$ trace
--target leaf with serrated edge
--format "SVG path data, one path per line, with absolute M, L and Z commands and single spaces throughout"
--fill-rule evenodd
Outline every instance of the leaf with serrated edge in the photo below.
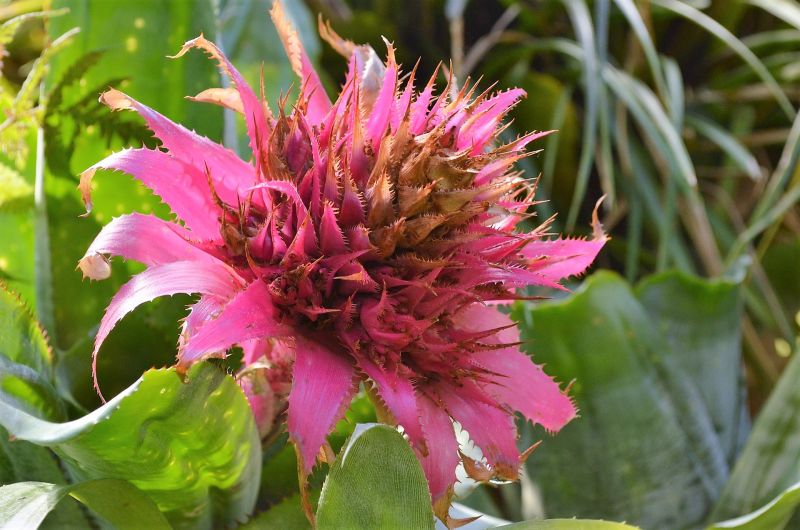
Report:
M 0 400 L 0 423 L 16 438 L 51 447 L 68 466 L 78 481 L 102 477 L 126 479 L 153 499 L 175 528 L 218 528 L 244 520 L 253 508 L 257 494 L 261 456 L 258 435 L 246 398 L 234 380 L 212 365 L 201 363 L 189 370 L 188 383 L 183 383 L 174 369 L 151 370 L 130 387 L 100 408 L 77 420 L 60 424 L 40 420 Z

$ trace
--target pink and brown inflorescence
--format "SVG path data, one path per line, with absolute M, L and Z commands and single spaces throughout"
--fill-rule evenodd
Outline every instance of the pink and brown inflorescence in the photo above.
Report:
M 244 348 L 242 383 L 261 427 L 272 424 L 279 401 L 287 402 L 287 429 L 297 448 L 303 474 L 311 471 L 328 435 L 362 381 L 367 383 L 385 419 L 401 427 L 421 460 L 438 514 L 445 516 L 460 457 L 452 420 L 457 420 L 483 452 L 486 463 L 466 462 L 466 469 L 481 479 L 515 479 L 522 458 L 516 444 L 515 413 L 556 432 L 576 415 L 574 405 L 554 381 L 518 349 L 518 330 L 491 304 L 519 299 L 514 290 L 535 284 L 560 289 L 559 280 L 586 271 L 606 240 L 596 220 L 593 239 L 549 239 L 547 222 L 527 234 L 514 231 L 533 205 L 533 189 L 512 166 L 526 154 L 525 146 L 546 133 L 531 133 L 503 145 L 496 145 L 504 116 L 525 93 L 521 90 L 477 93 L 475 85 L 456 89 L 453 83 L 434 96 L 434 75 L 420 93 L 415 90 L 414 70 L 402 81 L 391 44 L 384 64 L 370 47 L 347 42 L 321 23 L 320 34 L 349 59 L 349 71 L 338 98 L 332 104 L 278 1 L 271 12 L 293 67 L 303 84 L 290 113 L 274 112 L 248 85 L 215 45 L 201 36 L 186 43 L 178 55 L 199 47 L 214 58 L 236 87 L 207 89 L 193 99 L 219 104 L 244 115 L 253 156 L 247 163 L 225 148 L 186 129 L 118 91 L 110 90 L 100 97 L 113 110 L 130 109 L 139 113 L 162 143 L 161 149 L 128 149 L 109 156 L 83 173 L 80 188 L 90 209 L 89 185 L 97 169 L 119 170 L 138 178 L 172 208 L 180 223 L 135 213 L 118 217 L 104 227 L 79 264 L 86 277 L 101 280 L 111 272 L 107 254 L 143 262 L 148 268 L 125 284 L 111 301 L 97 334 L 94 357 L 116 322 L 137 306 L 156 297 L 181 293 L 199 294 L 182 326 L 177 363 L 181 370 L 205 358 L 222 356 L 234 344 Z

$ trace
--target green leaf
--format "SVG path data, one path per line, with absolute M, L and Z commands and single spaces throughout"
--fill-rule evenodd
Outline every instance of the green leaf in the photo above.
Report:
M 497 527 L 510 530 L 636 530 L 636 527 L 625 524 L 600 520 L 558 519 L 549 519 L 538 521 L 526 521 Z
M 794 315 L 800 312 L 800 278 L 797 274 L 797 263 L 800 263 L 800 236 L 772 243 L 762 259 L 762 265 L 783 306 L 786 315 Z
M 689 187 L 696 187 L 697 179 L 693 163 L 679 132 L 671 122 L 665 110 L 656 97 L 648 87 L 628 74 L 611 66 L 607 66 L 603 72 L 605 81 L 616 95 L 653 139 L 664 141 L 659 147 L 666 157 L 671 160 L 675 168 Z
M 210 364 L 202 363 L 189 370 L 188 383 L 183 383 L 174 369 L 148 371 L 140 380 L 102 407 L 77 420 L 60 424 L 40 420 L 0 400 L 0 423 L 16 438 L 52 448 L 68 466 L 76 479 L 113 478 L 125 479 L 150 496 L 175 528 L 214 528 L 228 526 L 247 517 L 256 501 L 261 456 L 258 436 L 247 401 L 234 380 Z
M 188 101 L 185 97 L 222 84 L 214 62 L 199 51 L 174 61 L 165 57 L 176 53 L 184 42 L 204 32 L 209 39 L 219 40 L 232 61 L 258 92 L 262 61 L 265 69 L 265 89 L 272 99 L 295 79 L 267 13 L 269 0 L 228 1 L 192 0 L 165 2 L 158 0 L 117 0 L 110 2 L 83 0 L 53 0 L 53 7 L 69 7 L 69 13 L 50 22 L 48 29 L 51 38 L 76 25 L 84 29 L 70 47 L 54 58 L 47 85 L 57 90 L 55 102 L 66 114 L 47 116 L 51 150 L 47 153 L 51 169 L 63 170 L 47 176 L 48 212 L 51 246 L 57 349 L 74 352 L 75 365 L 90 363 L 90 347 L 76 351 L 75 346 L 90 340 L 114 292 L 142 267 L 115 259 L 112 277 L 103 282 L 84 282 L 74 267 L 102 226 L 116 216 L 134 211 L 170 218 L 169 209 L 139 183 L 125 174 L 105 172 L 93 184 L 94 209 L 88 218 L 77 217 L 84 212 L 73 176 L 117 149 L 140 145 L 142 120 L 132 113 L 114 113 L 97 103 L 97 92 L 113 85 L 184 126 L 219 142 L 223 136 L 223 110 L 216 106 Z M 97 365 L 105 392 L 116 393 L 129 386 L 146 368 L 171 364 L 178 332 L 175 323 L 184 316 L 189 297 L 177 296 L 143 306 L 121 321 L 104 345 Z M 288 14 L 298 25 L 302 39 L 312 57 L 319 51 L 315 22 L 302 2 L 286 2 Z M 71 392 L 87 410 L 96 406 L 96 397 L 84 372 L 82 378 L 70 380 Z M 23 261 L 11 254 L 9 274 L 22 277 L 28 275 Z M 213 4 L 219 4 L 221 19 L 214 20 Z M 64 168 L 71 169 L 73 178 L 64 178 Z M 74 83 L 75 73 L 83 68 L 79 83 Z M 68 160 L 59 160 L 56 153 L 68 154 Z M 14 230 L 0 231 L 0 238 Z
M 669 272 L 648 277 L 638 285 L 635 292 L 651 319 L 671 348 L 669 358 L 693 381 L 714 424 L 727 460 L 731 464 L 748 432 L 748 420 L 745 413 L 741 367 L 741 339 L 738 329 L 742 310 L 741 279 L 709 281 L 684 273 Z
M 0 284 L 0 353 L 8 360 L 23 364 L 40 373 L 48 374 L 51 369 L 52 354 L 46 338 L 44 332 L 21 301 L 6 288 L 4 284 Z
M 14 102 L 14 113 L 21 114 L 33 108 L 39 94 L 39 87 L 47 72 L 47 68 L 50 62 L 67 46 L 71 43 L 73 39 L 79 32 L 79 28 L 70 28 L 62 34 L 58 35 L 43 51 L 41 55 L 35 60 L 28 75 L 15 97 Z
M 720 497 L 712 515 L 712 520 L 732 518 L 757 509 L 793 488 L 800 482 L 800 415 L 796 412 L 800 398 L 800 356 L 795 352 L 766 404 L 755 421 L 751 434 Z
M 542 490 L 545 513 L 555 517 L 570 516 L 628 521 L 646 528 L 685 528 L 702 522 L 728 476 L 731 453 L 741 435 L 742 391 L 738 376 L 739 344 L 736 332 L 741 309 L 737 285 L 730 282 L 707 282 L 677 273 L 662 273 L 643 284 L 636 293 L 616 274 L 600 271 L 587 280 L 581 289 L 565 300 L 537 305 L 517 304 L 512 314 L 520 323 L 522 338 L 531 347 L 536 362 L 545 365 L 547 373 L 563 381 L 575 379 L 571 392 L 582 416 L 565 427 L 553 442 L 545 442 L 528 460 L 527 470 Z
M 781 107 L 786 116 L 792 119 L 795 115 L 795 110 L 790 101 L 778 83 L 758 57 L 740 40 L 724 26 L 705 13 L 683 2 L 676 0 L 653 0 L 653 4 L 665 8 L 698 25 L 722 41 L 747 63 L 765 84 Z
M 786 527 L 800 502 L 800 482 L 785 490 L 777 497 L 758 510 L 746 515 L 712 525 L 709 530 L 735 529 L 740 530 L 778 530 Z
M 309 530 L 311 525 L 303 511 L 301 504 L 301 500 L 299 495 L 294 495 L 287 498 L 264 512 L 257 515 L 240 528 L 239 530 L 267 530 L 279 528 L 283 530 Z
M 171 530 L 170 525 L 150 498 L 126 481 L 115 479 L 102 479 L 70 485 L 59 485 L 40 482 L 23 482 L 0 487 L 0 530 L 12 530 L 17 528 L 36 529 L 50 512 L 68 495 L 76 499 L 91 509 L 119 530 L 137 530 L 143 528 L 155 530 Z
M 773 215 L 778 203 L 787 198 L 786 186 L 791 185 L 800 157 L 800 113 L 798 113 L 791 128 L 777 165 L 764 191 L 760 197 L 750 217 L 747 230 L 740 234 L 736 243 L 729 252 L 728 262 L 731 262 L 738 258 L 747 243 L 760 233 L 756 225 L 762 222 L 764 218 Z
M 0 399 L 11 400 L 27 412 L 40 418 L 57 419 L 63 418 L 64 412 L 63 406 L 52 384 L 52 354 L 43 330 L 16 296 L 6 289 L 4 284 L 0 283 Z
M 800 7 L 795 1 L 789 0 L 746 0 L 750 4 L 761 8 L 795 28 L 800 29 Z
M 320 530 L 346 528 L 434 528 L 434 518 L 427 483 L 419 462 L 408 443 L 397 430 L 382 424 L 360 424 L 337 457 L 324 484 L 317 513 L 317 525 Z
M 762 171 L 755 156 L 730 133 L 724 128 L 710 120 L 697 116 L 691 115 L 687 117 L 688 124 L 695 128 L 698 132 L 720 147 L 740 169 L 752 179 L 757 180 L 762 177 Z
M 0 283 L 0 396 L 12 401 L 19 407 L 35 416 L 51 419 L 62 419 L 64 414 L 63 406 L 56 394 L 50 381 L 51 367 L 51 351 L 42 330 L 18 298 Z M 10 440 L 6 430 L 0 427 L 0 485 L 26 480 L 36 480 L 62 484 L 65 482 L 63 474 L 50 450 L 19 440 Z M 74 505 L 62 505 L 48 518 L 49 528 L 61 528 L 86 524 L 86 520 Z
M 580 205 L 584 199 L 594 156 L 597 133 L 598 107 L 601 87 L 600 82 L 601 65 L 599 65 L 595 43 L 593 23 L 586 4 L 581 0 L 563 0 L 582 50 L 583 77 L 585 96 L 585 119 L 583 125 L 582 149 L 578 168 L 578 172 L 566 223 L 567 231 L 572 231 L 575 225 Z
M 0 49 L 4 50 L 6 45 L 10 43 L 18 29 L 26 22 L 34 19 L 63 14 L 63 11 L 41 11 L 22 14 L 14 17 L 4 22 L 0 27 Z
M 655 45 L 651 36 L 650 32 L 637 7 L 633 0 L 613 0 L 627 20 L 641 46 L 644 53 L 659 94 L 664 98 L 667 94 L 667 85 Z
M 107 172 L 97 177 L 92 215 L 79 219 L 84 210 L 73 178 L 80 172 L 114 151 L 131 145 L 139 147 L 143 121 L 132 113 L 114 113 L 97 103 L 98 92 L 112 85 L 176 121 L 216 140 L 222 136 L 222 111 L 218 107 L 191 102 L 183 97 L 220 84 L 215 64 L 200 52 L 172 61 L 165 56 L 175 54 L 184 42 L 202 33 L 214 35 L 211 8 L 209 0 L 165 2 L 153 0 L 117 0 L 110 2 L 83 0 L 52 0 L 53 8 L 69 8 L 69 14 L 51 20 L 47 28 L 51 39 L 75 25 L 82 29 L 71 45 L 54 58 L 45 85 L 57 90 L 56 105 L 69 114 L 48 115 L 49 164 L 72 170 L 71 178 L 64 177 L 63 172 L 46 174 L 47 212 L 51 244 L 53 295 L 58 350 L 72 350 L 75 345 L 91 339 L 113 294 L 142 267 L 115 259 L 113 276 L 104 282 L 84 282 L 75 265 L 104 224 L 116 216 L 134 211 L 169 218 L 169 209 L 146 188 L 127 175 Z M 189 297 L 179 296 L 144 305 L 123 320 L 110 336 L 99 357 L 98 371 L 105 392 L 112 394 L 123 391 L 149 367 L 169 365 L 174 358 L 177 335 L 176 321 L 184 316 Z M 100 405 L 85 372 L 83 378 L 71 381 L 71 392 L 86 409 Z M 52 156 L 60 144 L 70 156 L 66 163 Z M 89 367 L 91 347 L 75 352 Z M 76 65 L 85 67 L 79 83 L 73 82 Z M 14 268 L 9 272 L 21 276 L 27 271 Z
M 569 204 L 571 190 L 574 184 L 575 175 L 577 171 L 579 128 L 575 108 L 571 101 L 572 89 L 563 85 L 553 76 L 532 72 L 515 82 L 509 80 L 508 85 L 517 85 L 529 94 L 536 94 L 536 97 L 523 98 L 514 109 L 514 123 L 522 130 L 558 130 L 546 138 L 543 145 L 544 151 L 542 158 L 541 197 L 549 199 L 560 204 Z M 544 200 L 540 206 L 549 209 L 546 217 L 552 215 L 553 205 Z M 530 174 L 537 174 L 534 168 L 522 167 Z M 523 159 L 523 163 L 528 163 L 530 159 Z
M 265 95 L 268 105 L 276 111 L 280 96 L 289 92 L 295 77 L 277 32 L 267 15 L 273 0 L 219 0 L 219 13 L 215 21 L 214 40 L 221 44 L 223 51 L 242 74 L 254 87 L 258 87 L 263 72 Z M 304 2 L 284 2 L 287 16 L 297 30 L 304 47 L 312 61 L 320 54 L 320 41 L 316 27 L 316 21 Z M 243 120 L 231 111 L 226 111 L 225 122 L 224 143 L 247 159 L 252 155 L 248 151 L 248 140 Z
M 0 427 L 0 484 L 10 484 L 22 481 L 41 481 L 58 485 L 67 484 L 55 457 L 49 449 L 26 442 L 17 440 L 13 441 L 8 439 L 8 433 Z M 42 527 L 47 529 L 60 530 L 64 528 L 85 528 L 90 524 L 74 502 L 60 504 L 47 516 Z M 2 513 L 4 501 L 0 500 L 0 528 L 4 528 L 2 524 Z

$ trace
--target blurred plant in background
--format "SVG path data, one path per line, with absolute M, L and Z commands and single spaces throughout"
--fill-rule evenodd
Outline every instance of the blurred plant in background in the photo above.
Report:
M 794 528 L 800 521 L 787 522 L 800 496 L 799 362 L 795 353 L 800 322 L 800 167 L 800 53 L 800 6 L 792 0 L 447 0 L 287 0 L 289 13 L 331 93 L 340 84 L 344 61 L 318 42 L 313 15 L 319 11 L 343 37 L 382 49 L 381 35 L 394 42 L 400 63 L 409 68 L 421 56 L 416 77 L 426 79 L 445 56 L 460 83 L 483 76 L 480 88 L 520 86 L 530 94 L 515 110 L 509 137 L 530 130 L 559 129 L 544 142 L 544 152 L 520 163 L 530 179 L 540 174 L 537 213 L 543 219 L 558 211 L 554 233 L 588 225 L 589 206 L 604 194 L 603 221 L 612 238 L 599 260 L 605 269 L 562 300 L 514 305 L 512 312 L 535 359 L 561 380 L 576 379 L 572 391 L 582 415 L 530 458 L 521 484 L 475 488 L 463 479 L 464 504 L 506 520 L 580 516 L 625 521 L 647 528 L 692 528 L 752 512 L 776 498 L 770 510 L 740 522 L 742 528 Z M 5 51 L 0 89 L 0 276 L 42 322 L 53 348 L 48 355 L 46 346 L 1 349 L 15 369 L 3 365 L 2 391 L 28 403 L 27 413 L 55 422 L 98 408 L 89 374 L 90 345 L 107 301 L 139 265 L 119 263 L 109 282 L 83 285 L 75 265 L 92 238 L 111 217 L 135 210 L 167 216 L 167 209 L 125 175 L 108 175 L 93 191 L 97 208 L 84 220 L 75 175 L 108 153 L 130 143 L 157 144 L 135 118 L 102 111 L 96 95 L 111 85 L 243 154 L 245 133 L 220 111 L 174 97 L 220 84 L 213 66 L 197 55 L 174 63 L 163 59 L 201 31 L 215 40 L 255 87 L 263 70 L 268 101 L 295 88 L 276 33 L 267 22 L 268 0 L 53 0 L 0 3 L 0 50 Z M 124 390 L 149 367 L 172 364 L 177 326 L 190 297 L 178 297 L 135 310 L 108 339 L 98 370 L 110 395 Z M 294 456 L 282 433 L 264 443 L 262 480 L 241 475 L 257 451 L 246 449 L 229 463 L 232 480 L 255 498 L 259 515 L 249 525 L 300 524 Z M 371 444 L 393 444 L 390 432 L 352 437 L 353 454 L 364 454 L 364 474 L 335 463 L 328 483 L 317 515 L 322 527 L 333 513 L 347 513 L 365 525 L 349 494 L 371 499 L 375 505 L 392 505 L 363 476 L 391 474 L 369 459 Z M 58 469 L 32 471 L 2 464 L 45 449 L 1 437 L 0 482 L 65 480 Z M 132 474 L 127 479 L 151 497 L 174 526 L 181 512 L 208 498 L 201 488 L 181 507 L 152 492 L 160 487 Z M 52 448 L 63 458 L 103 437 L 94 431 L 64 443 L 66 434 L 54 432 L 30 441 Z M 337 451 L 358 422 L 375 419 L 367 399 L 359 395 L 331 441 Z M 116 464 L 127 457 L 96 453 L 100 474 L 68 478 L 69 483 L 122 476 Z M 248 516 L 241 498 L 205 521 L 231 521 Z M 174 383 L 160 370 L 144 377 L 154 395 Z M 252 448 L 252 433 L 245 421 L 226 439 Z M 198 393 L 226 383 L 199 369 Z M 223 388 L 220 406 L 241 412 L 241 403 Z M 20 364 L 51 376 L 33 385 Z M 536 442 L 544 433 L 528 428 L 519 444 Z M 65 503 L 49 519 L 76 516 Z M 325 474 L 320 469 L 310 481 L 318 492 Z M 50 385 L 53 392 L 27 394 L 29 389 Z M 396 507 L 401 503 L 420 503 L 396 493 Z M 468 442 L 462 448 L 480 458 L 480 452 Z M 116 419 L 131 430 L 138 420 Z M 47 9 L 48 16 L 23 15 Z M 174 492 L 188 486 L 172 482 Z

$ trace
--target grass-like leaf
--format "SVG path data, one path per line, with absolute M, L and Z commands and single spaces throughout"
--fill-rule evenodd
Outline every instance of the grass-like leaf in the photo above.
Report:
M 585 106 L 584 115 L 582 149 L 580 157 L 573 195 L 568 214 L 566 224 L 567 231 L 572 231 L 576 223 L 579 207 L 582 203 L 585 195 L 591 169 L 592 169 L 597 132 L 598 109 L 600 94 L 599 74 L 600 68 L 598 61 L 593 26 L 591 16 L 584 0 L 564 0 L 582 52 Z
M 728 46 L 748 64 L 764 83 L 777 101 L 788 118 L 792 119 L 795 115 L 795 109 L 783 90 L 761 61 L 747 46 L 725 27 L 708 15 L 686 3 L 676 0 L 653 0 L 653 4 L 669 10 L 693 22 L 706 30 L 722 41 Z
M 768 401 L 758 416 L 746 445 L 721 495 L 712 515 L 714 521 L 740 516 L 758 509 L 781 495 L 797 496 L 798 492 L 790 493 L 800 480 L 800 470 L 797 464 L 800 459 L 800 417 L 797 413 L 797 404 L 800 400 L 800 356 L 796 352 Z
M 714 524 L 707 530 L 780 530 L 786 527 L 800 502 L 800 482 L 783 491 L 778 497 L 777 497 L 762 507 L 746 515 Z
M 761 8 L 795 28 L 800 29 L 800 6 L 794 0 L 746 0 L 750 4 Z

